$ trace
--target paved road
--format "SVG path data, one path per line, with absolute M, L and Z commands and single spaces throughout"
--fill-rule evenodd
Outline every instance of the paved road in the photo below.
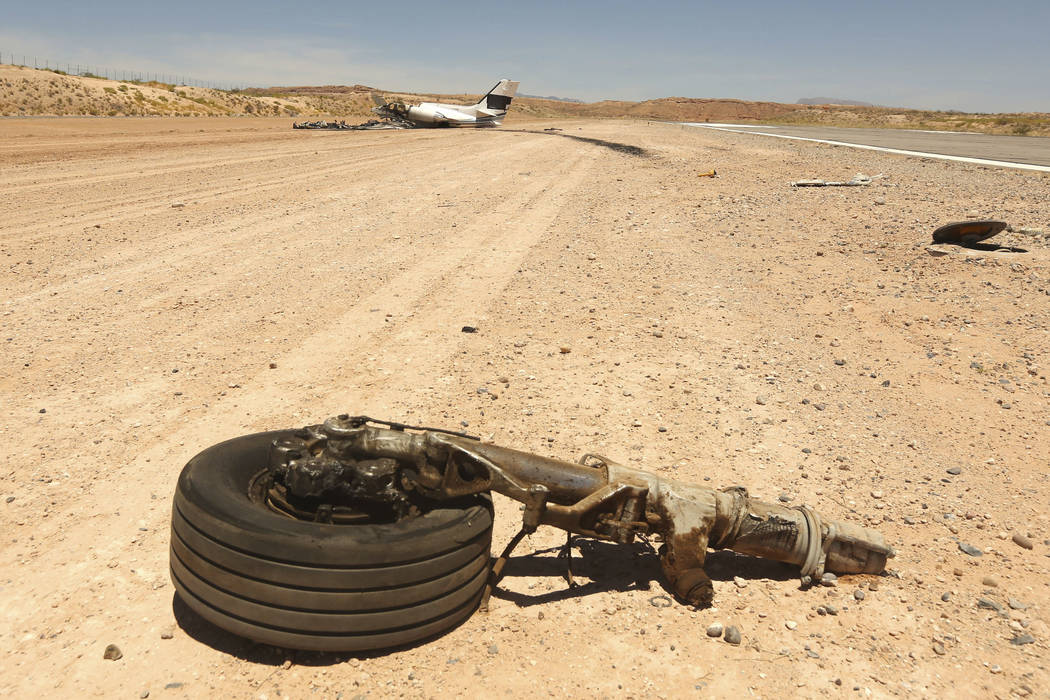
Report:
M 801 138 L 832 141 L 950 156 L 991 160 L 1050 167 L 1050 138 L 947 132 L 934 132 L 913 130 L 813 127 L 696 124 L 700 126 Z

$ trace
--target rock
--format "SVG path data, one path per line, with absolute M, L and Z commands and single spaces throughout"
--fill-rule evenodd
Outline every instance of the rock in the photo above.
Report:
M 945 648 L 941 642 L 933 642 L 933 650 L 936 654 L 941 655 L 945 655 L 946 652 Z
M 787 503 L 791 502 L 794 498 L 792 494 L 784 492 L 777 497 L 780 502 Z
M 884 496 L 884 492 L 880 490 L 874 490 L 870 492 L 871 497 L 875 499 L 882 499 Z
M 478 327 L 466 325 L 461 328 L 461 332 L 466 333 L 478 333 Z
M 1034 548 L 1034 544 L 1031 539 L 1020 533 L 1016 532 L 1012 536 L 1012 541 L 1017 545 L 1025 549 L 1031 550 Z
M 162 629 L 160 633 L 160 638 L 165 640 L 173 638 L 173 627 L 167 627 Z
M 724 638 L 727 643 L 734 645 L 739 645 L 742 640 L 741 634 L 737 627 L 733 626 L 728 626 L 725 630 L 725 634 Z
M 277 368 L 277 364 L 274 362 L 270 362 L 268 366 L 269 366 L 269 369 L 275 369 Z
M 140 699 L 144 699 L 149 697 L 150 693 L 149 689 L 141 691 L 141 692 L 139 696 Z
M 1017 646 L 1025 645 L 1035 643 L 1035 640 L 1033 636 L 1029 634 L 1023 634 L 1013 638 L 1010 643 Z
M 733 579 L 734 584 L 739 588 L 744 588 L 748 586 L 748 581 L 736 575 Z
M 723 633 L 724 628 L 722 623 L 713 623 L 706 628 L 706 632 L 707 636 L 714 638 L 720 637 Z
M 567 346 L 561 346 L 558 351 L 562 354 L 567 354 L 571 352 L 571 348 Z
M 990 576 L 982 577 L 981 585 L 991 588 L 997 588 L 998 584 L 997 580 Z
M 830 572 L 825 572 L 822 576 L 820 581 L 821 585 L 829 587 L 837 586 L 837 577 L 834 573 Z
M 974 557 L 979 557 L 983 555 L 982 551 L 976 547 L 972 545 L 959 541 L 958 546 L 959 550 L 968 555 Z
M 947 473 L 951 475 L 957 475 L 961 474 L 962 470 L 961 468 L 956 466 L 957 467 L 952 467 L 946 470 Z
M 13 502 L 16 498 L 16 497 L 12 495 L 6 497 L 5 502 L 9 504 Z
M 949 602 L 951 598 L 951 593 L 949 592 L 944 592 L 941 596 L 941 600 L 944 602 Z
M 875 198 L 874 203 L 876 205 L 884 205 L 886 204 L 886 200 L 885 198 L 880 196 Z
M 494 655 L 498 653 L 498 646 L 495 644 L 493 644 L 488 647 L 488 652 L 490 655 Z
M 834 364 L 838 366 L 843 366 L 846 364 L 846 360 L 841 358 L 834 360 Z
M 854 591 L 853 597 L 858 601 L 861 601 L 865 599 L 866 595 L 864 591 L 860 589 Z
M 873 580 L 868 583 L 868 590 L 873 592 L 879 590 L 879 583 L 877 580 Z
M 118 660 L 122 658 L 123 654 L 119 647 L 114 644 L 110 644 L 105 647 L 103 658 L 106 660 Z
M 985 598 L 979 598 L 977 604 L 977 606 L 982 609 L 987 609 L 994 610 L 998 612 L 1004 611 L 1002 605 L 995 601 Z
M 170 206 L 173 208 L 180 209 L 185 207 L 187 205 L 183 202 L 175 202 Z
M 787 629 L 792 631 L 796 630 L 798 626 L 797 622 L 789 620 L 784 623 Z
M 762 395 L 758 395 L 755 400 L 757 405 L 766 405 L 767 403 L 767 399 L 766 397 Z
M 1028 606 L 1024 603 L 1012 597 L 1008 599 L 1008 606 L 1013 610 L 1025 610 Z

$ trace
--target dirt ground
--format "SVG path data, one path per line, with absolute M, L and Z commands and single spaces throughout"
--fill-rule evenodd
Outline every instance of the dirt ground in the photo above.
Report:
M 521 696 L 588 697 L 1047 696 L 1050 410 L 1048 405 L 1050 241 L 1035 230 L 997 238 L 1027 252 L 932 255 L 925 247 L 933 227 L 970 216 L 998 218 L 1032 230 L 1050 226 L 1050 179 L 1042 175 L 645 122 L 517 123 L 504 129 L 342 133 L 293 133 L 290 120 L 156 119 L 0 120 L 0 225 L 3 439 L 0 477 L 0 696 L 332 698 Z M 469 430 L 504 445 L 572 459 L 591 450 L 680 479 L 721 487 L 736 485 L 881 530 L 898 550 L 889 575 L 842 577 L 836 587 L 802 590 L 793 569 L 726 554 L 711 555 L 716 607 L 702 611 L 667 603 L 656 556 L 646 548 L 579 542 L 575 553 L 584 586 L 568 589 L 556 553 L 564 533 L 544 528 L 522 544 L 491 607 L 445 636 L 414 648 L 368 657 L 283 651 L 241 640 L 205 624 L 175 598 L 167 570 L 171 495 L 182 464 L 207 445 L 242 433 L 310 424 L 342 411 Z M 867 188 L 792 189 L 797 178 L 848 179 L 858 172 L 886 175 Z M 495 549 L 519 528 L 518 504 L 498 499 Z M 740 627 L 739 647 L 704 634 L 715 621 Z M 119 661 L 102 658 L 108 643 L 123 651 Z

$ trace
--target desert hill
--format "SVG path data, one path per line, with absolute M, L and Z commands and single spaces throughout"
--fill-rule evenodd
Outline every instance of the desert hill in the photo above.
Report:
M 308 86 L 257 88 L 232 91 L 149 82 L 120 81 L 10 65 L 0 65 L 0 116 L 248 116 L 332 118 L 365 120 L 371 117 L 371 92 L 378 92 L 391 99 L 469 103 L 478 100 L 477 94 L 418 94 L 387 91 L 360 84 L 345 86 Z M 718 122 L 725 121 L 865 127 L 936 129 L 1050 136 L 1050 115 L 1038 113 L 1012 114 L 977 114 L 834 104 L 808 105 L 707 98 L 669 97 L 638 102 L 609 100 L 591 103 L 532 97 L 518 97 L 508 119 L 535 118 L 628 118 L 670 121 Z

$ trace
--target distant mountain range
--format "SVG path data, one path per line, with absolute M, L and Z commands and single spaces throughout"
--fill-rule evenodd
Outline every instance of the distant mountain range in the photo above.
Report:
M 583 103 L 586 101 L 580 99 L 559 97 L 555 96 L 542 96 L 520 93 L 517 96 L 528 98 L 549 100 L 574 103 Z
M 855 106 L 872 107 L 876 105 L 868 102 L 827 97 L 813 97 L 811 98 L 801 98 L 795 103 L 802 105 L 814 105 L 831 104 L 849 106 Z

